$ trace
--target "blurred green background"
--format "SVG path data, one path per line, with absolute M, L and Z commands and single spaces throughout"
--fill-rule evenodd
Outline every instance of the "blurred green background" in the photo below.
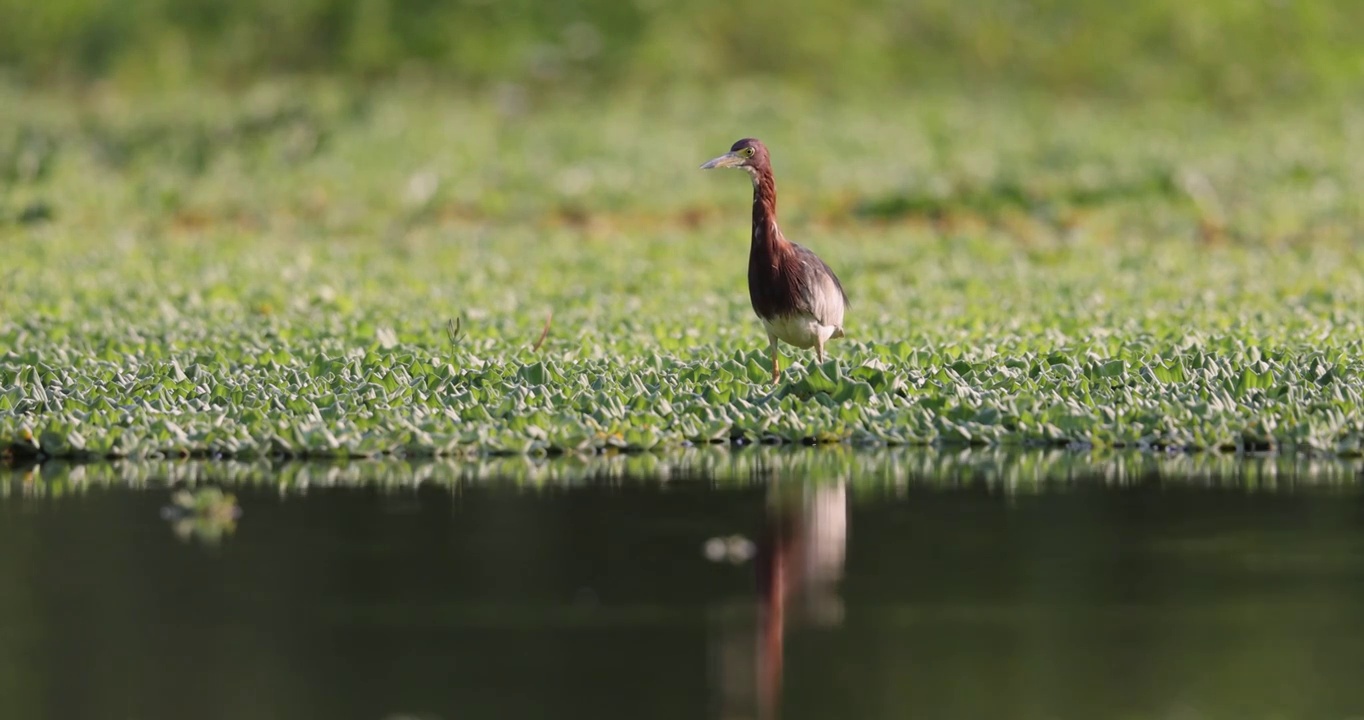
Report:
M 1364 306 L 1364 42 L 1360 0 L 1179 2 L 797 0 L 739 4 L 709 0 L 558 1 L 298 0 L 294 2 L 171 0 L 0 2 L 0 218 L 0 390 L 0 439 L 31 436 L 73 452 L 267 452 L 281 438 L 314 452 L 369 452 L 403 443 L 502 452 L 704 441 L 731 433 L 905 442 L 1145 442 L 1235 449 L 1281 443 L 1357 455 L 1364 433 L 1359 307 Z M 768 396 L 764 340 L 745 291 L 750 191 L 742 174 L 701 173 L 697 166 L 747 135 L 773 148 L 784 231 L 836 267 L 855 308 L 830 370 L 796 395 Z M 418 368 L 482 368 L 469 382 L 505 393 L 436 393 Z M 809 377 L 811 354 L 790 353 L 790 378 Z M 837 368 L 879 373 L 875 387 Z M 446 332 L 458 317 L 467 339 Z
M 741 77 L 776 80 L 822 92 L 852 93 L 995 86 L 1094 96 L 1178 97 L 1220 103 L 1354 93 L 1364 86 L 1364 4 L 1356 0 L 1142 0 L 1135 2 L 1091 2 L 1087 0 L 803 0 L 739 4 L 720 0 L 236 0 L 0 0 L 0 71 L 21 85 L 54 85 L 105 79 L 122 87 L 162 89 L 187 84 L 244 83 L 268 74 L 341 75 L 381 79 L 416 74 L 476 89 L 512 83 L 531 91 L 601 92 L 627 85 L 710 83 Z

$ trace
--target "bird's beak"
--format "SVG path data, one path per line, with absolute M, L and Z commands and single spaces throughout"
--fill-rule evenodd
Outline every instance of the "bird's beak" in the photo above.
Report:
M 708 169 L 737 167 L 742 163 L 744 158 L 733 152 L 729 152 L 724 155 L 715 158 L 700 166 L 700 169 Z

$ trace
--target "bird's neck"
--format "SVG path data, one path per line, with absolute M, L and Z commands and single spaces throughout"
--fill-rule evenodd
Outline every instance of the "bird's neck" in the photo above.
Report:
M 764 169 L 752 173 L 753 189 L 752 242 L 752 251 L 773 254 L 780 251 L 785 242 L 777 222 L 775 180 L 769 169 Z

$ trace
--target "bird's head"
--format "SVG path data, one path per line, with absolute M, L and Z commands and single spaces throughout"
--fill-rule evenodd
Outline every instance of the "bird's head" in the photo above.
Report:
M 744 138 L 734 143 L 729 152 L 713 159 L 701 165 L 701 169 L 730 168 L 739 168 L 745 170 L 756 177 L 758 169 L 768 167 L 768 151 L 761 141 L 753 138 Z

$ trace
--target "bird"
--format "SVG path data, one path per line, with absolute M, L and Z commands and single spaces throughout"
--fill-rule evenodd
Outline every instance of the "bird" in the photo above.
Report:
M 750 175 L 753 189 L 752 229 L 748 271 L 748 286 L 751 305 L 766 330 L 772 359 L 773 384 L 779 382 L 781 376 L 778 341 L 803 349 L 814 348 L 819 362 L 823 364 L 825 344 L 832 339 L 845 337 L 843 321 L 849 302 L 841 282 L 832 269 L 812 251 L 785 238 L 777 222 L 775 181 L 767 147 L 758 139 L 749 137 L 736 141 L 728 152 L 701 165 L 701 169 L 732 168 L 742 169 Z

